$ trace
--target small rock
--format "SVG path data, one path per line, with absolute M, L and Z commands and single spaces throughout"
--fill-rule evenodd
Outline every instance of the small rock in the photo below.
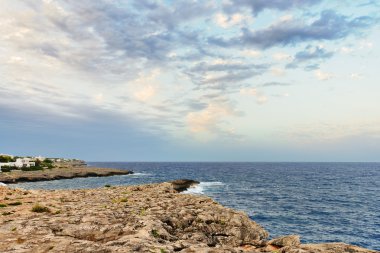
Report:
M 199 184 L 199 182 L 194 180 L 186 179 L 181 179 L 177 180 L 171 181 L 171 183 L 175 191 L 176 190 L 177 192 L 181 192 L 186 190 L 190 187 L 194 185 Z
M 283 247 L 287 246 L 292 247 L 298 247 L 300 244 L 300 236 L 298 235 L 286 235 L 288 236 L 284 236 L 273 239 L 268 242 L 269 245 L 272 245 L 280 247 L 280 248 Z

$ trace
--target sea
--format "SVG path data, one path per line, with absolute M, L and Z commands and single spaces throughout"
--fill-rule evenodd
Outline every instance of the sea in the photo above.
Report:
M 91 178 L 81 178 L 40 182 L 21 183 L 13 186 L 29 189 L 69 189 L 103 187 L 107 184 L 112 185 L 132 185 L 167 181 L 186 178 L 200 181 L 199 185 L 182 194 L 199 194 L 208 196 L 225 206 L 244 211 L 248 214 L 250 218 L 260 224 L 270 233 L 271 237 L 293 234 L 300 234 L 302 243 L 337 242 L 343 242 L 380 251 L 380 163 L 268 163 L 251 162 L 247 163 L 181 162 L 88 162 L 89 166 L 127 169 L 135 172 L 131 175 Z

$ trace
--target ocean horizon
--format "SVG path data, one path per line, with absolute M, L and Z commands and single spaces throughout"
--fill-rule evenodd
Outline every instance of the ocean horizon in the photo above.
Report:
M 132 185 L 163 182 L 183 178 L 193 179 L 201 182 L 197 186 L 188 190 L 185 194 L 200 194 L 208 196 L 225 206 L 246 212 L 250 218 L 263 226 L 274 237 L 290 234 L 300 234 L 302 242 L 313 243 L 340 241 L 380 251 L 380 192 L 380 163 L 376 162 L 88 162 L 89 166 L 116 168 L 132 170 L 134 174 L 130 175 L 93 178 L 79 178 L 53 181 L 20 183 L 13 186 L 28 189 L 64 189 L 91 188 L 102 187 L 107 184 L 112 185 Z

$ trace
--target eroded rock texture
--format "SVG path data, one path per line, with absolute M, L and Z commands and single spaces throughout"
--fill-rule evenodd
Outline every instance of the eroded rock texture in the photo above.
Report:
M 224 207 L 207 197 L 183 194 L 176 191 L 171 183 L 162 183 L 138 186 L 121 187 L 108 187 L 96 189 L 76 190 L 56 190 L 52 191 L 34 190 L 29 191 L 0 187 L 0 230 L 0 252 L 127 252 L 273 252 L 301 253 L 306 252 L 376 252 L 344 244 L 299 244 L 299 236 L 289 236 L 267 241 L 268 233 L 260 226 L 250 219 L 245 213 Z

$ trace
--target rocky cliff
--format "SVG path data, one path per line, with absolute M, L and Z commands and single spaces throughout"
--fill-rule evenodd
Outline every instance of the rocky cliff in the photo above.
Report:
M 377 252 L 341 243 L 319 244 L 300 244 L 299 236 L 293 235 L 268 240 L 268 234 L 266 230 L 250 219 L 245 213 L 224 207 L 207 197 L 178 193 L 175 189 L 186 183 L 178 181 L 173 183 L 166 183 L 135 186 L 106 187 L 97 189 L 75 190 L 56 190 L 52 191 L 11 189 L 6 187 L 0 187 L 0 246 L 0 252 L 160 252 L 260 252 L 283 253 L 337 253 L 341 252 L 360 253 Z

